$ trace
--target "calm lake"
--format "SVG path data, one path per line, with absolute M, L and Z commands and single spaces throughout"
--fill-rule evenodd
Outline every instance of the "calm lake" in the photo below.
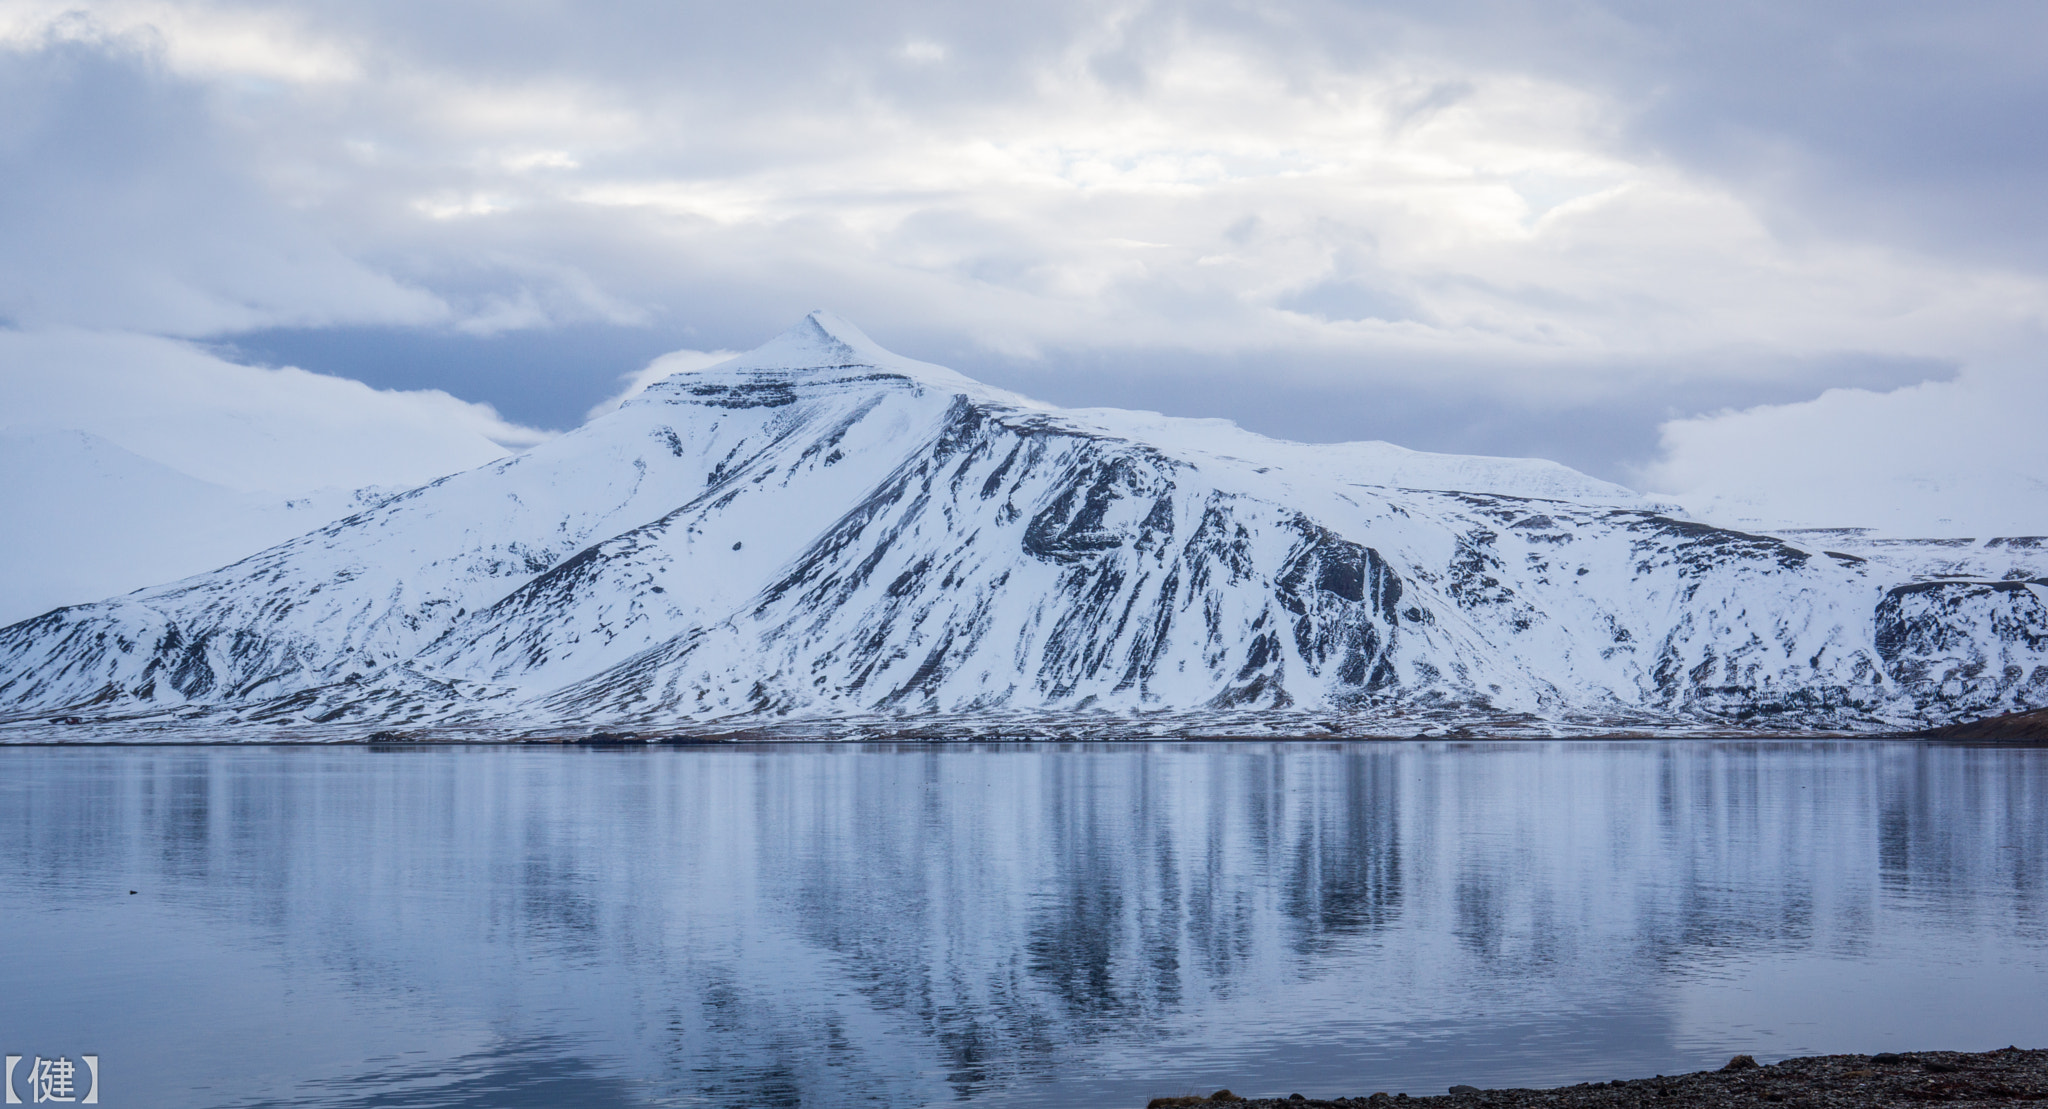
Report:
M 1243 1095 L 1441 1093 L 1450 1083 L 1548 1085 L 1714 1068 L 1733 1055 L 2048 1045 L 2048 750 L 1947 747 L 1905 742 L 1666 742 L 805 746 L 697 748 L 20 748 L 0 750 L 0 1049 L 27 1057 L 97 1053 L 109 1106 L 1040 1106 L 1138 1108 L 1150 1097 L 1229 1087 Z

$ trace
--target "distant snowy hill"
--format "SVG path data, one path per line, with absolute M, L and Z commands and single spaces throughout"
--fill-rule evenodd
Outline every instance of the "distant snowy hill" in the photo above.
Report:
M 2048 703 L 2048 544 L 2036 538 L 1877 548 L 1850 533 L 1783 539 L 1716 529 L 1667 515 L 1627 491 L 1549 462 L 1431 455 L 1373 443 L 1321 447 L 1271 441 L 1220 422 L 1044 406 L 883 351 L 845 322 L 820 312 L 751 354 L 661 381 L 611 414 L 523 454 L 413 490 L 209 574 L 0 628 L 0 712 L 24 729 L 54 718 L 192 728 L 328 725 L 330 734 L 426 727 L 712 729 L 817 721 L 1043 734 L 1064 729 L 1314 727 L 1340 732 L 1407 731 L 1456 725 L 1565 731 L 1628 727 L 1859 729 L 1913 726 Z
M 0 620 L 12 623 L 62 604 L 84 602 L 211 570 L 362 508 L 369 496 L 332 488 L 292 498 L 227 489 L 152 461 L 86 431 L 50 428 L 10 428 L 0 432 L 0 519 L 7 522 L 0 540 Z

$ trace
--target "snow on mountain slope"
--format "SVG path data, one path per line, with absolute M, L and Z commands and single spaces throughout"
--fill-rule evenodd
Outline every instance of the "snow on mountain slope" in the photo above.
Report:
M 2048 549 L 2022 541 L 2001 547 L 2002 576 L 1933 577 L 1913 556 L 1868 557 L 1676 520 L 1621 489 L 1544 461 L 1431 456 L 1376 443 L 1318 447 L 1269 441 L 1221 422 L 1049 408 L 882 350 L 845 322 L 820 312 L 751 354 L 660 382 L 615 412 L 517 457 L 428 485 L 208 575 L 0 628 L 0 715 L 136 720 L 170 713 L 209 727 L 236 721 L 671 727 L 815 718 L 1112 719 L 1319 714 L 1363 728 L 1417 718 L 1538 721 L 1576 727 L 1671 724 L 1849 729 L 1918 724 L 2048 703 Z
M 1307 444 L 1269 439 L 1221 419 L 1190 419 L 1113 409 L 1084 409 L 1063 411 L 1066 424 L 1105 436 L 1147 443 L 1178 458 L 1236 464 L 1254 470 L 1281 469 L 1287 480 L 1271 487 L 1307 490 L 1353 484 L 1368 484 L 1417 489 L 1485 491 L 1503 495 L 1644 507 L 1644 499 L 1630 489 L 1593 478 L 1549 460 L 1436 454 L 1412 450 L 1383 442 Z
M 955 396 L 914 373 L 883 376 L 864 365 L 855 372 L 814 372 L 804 379 L 752 364 L 744 356 L 737 365 L 656 386 L 604 421 L 616 422 L 680 461 L 697 485 L 665 511 L 584 551 L 577 558 L 452 626 L 424 655 L 436 671 L 545 689 L 596 673 L 687 628 L 713 623 L 743 604 L 914 449 L 933 436 Z

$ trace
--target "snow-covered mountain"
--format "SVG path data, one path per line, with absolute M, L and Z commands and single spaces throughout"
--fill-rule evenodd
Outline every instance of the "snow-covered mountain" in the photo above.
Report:
M 0 628 L 0 712 L 17 721 L 182 722 L 183 728 L 325 722 L 336 735 L 405 726 L 700 729 L 825 720 L 981 730 L 1273 724 L 1368 732 L 1457 724 L 1568 729 L 1655 726 L 1863 729 L 1927 724 L 2048 704 L 2048 540 L 2025 538 L 1859 550 L 1854 534 L 1774 539 L 1676 519 L 1625 490 L 1548 462 L 1420 454 L 1377 443 L 1313 446 L 1272 441 L 1220 422 L 1048 407 L 885 352 L 845 322 L 820 312 L 749 355 L 660 382 L 612 414 L 514 457 L 416 489 L 215 572 Z

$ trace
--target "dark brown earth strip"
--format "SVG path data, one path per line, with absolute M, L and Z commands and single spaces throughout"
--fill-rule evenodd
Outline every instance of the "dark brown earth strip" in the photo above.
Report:
M 1687 1107 L 1778 1109 L 1926 1109 L 1930 1106 L 2007 1107 L 2048 1105 L 2048 1050 L 2009 1048 L 1984 1053 L 1928 1052 L 1817 1056 L 1791 1059 L 1761 1067 L 1747 1056 L 1738 1056 L 1721 1070 L 1538 1090 L 1524 1089 L 1483 1090 L 1461 1085 L 1444 1095 L 1420 1097 L 1382 1093 L 1328 1100 L 1302 1097 L 1245 1099 L 1223 1089 L 1211 1096 L 1153 1098 L 1147 1109 L 1188 1109 L 1228 1104 L 1233 1109 L 1354 1109 L 1398 1106 L 1409 1109 L 1568 1109 L 1577 1107 L 1681 1109 Z
M 2043 709 L 1991 717 L 1930 730 L 1927 734 L 1936 739 L 1964 741 L 2048 743 L 2048 709 Z

